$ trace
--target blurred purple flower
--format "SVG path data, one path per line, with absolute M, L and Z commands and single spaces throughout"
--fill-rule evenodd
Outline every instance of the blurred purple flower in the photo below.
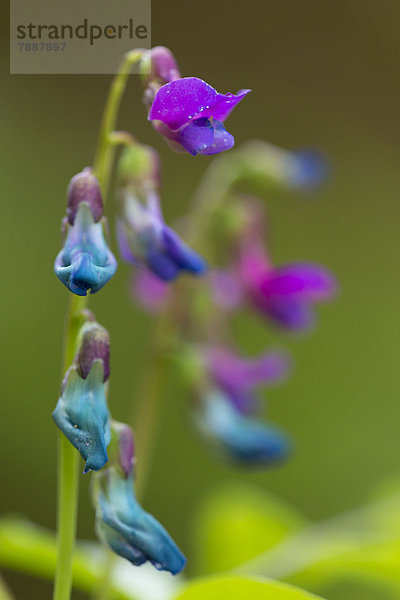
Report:
M 195 77 L 188 77 L 171 81 L 160 88 L 155 95 L 149 114 L 148 119 L 155 122 L 154 125 L 158 132 L 168 139 L 193 155 L 210 155 L 232 148 L 234 144 L 234 137 L 224 129 L 223 123 L 238 103 L 248 94 L 251 90 L 240 90 L 236 95 L 231 93 L 221 94 L 203 80 Z
M 202 274 L 206 269 L 206 265 L 203 259 L 186 245 L 176 233 L 169 227 L 164 222 L 158 197 L 156 193 L 150 193 L 147 198 L 147 204 L 143 204 L 132 194 L 128 191 L 125 195 L 124 202 L 124 207 L 121 218 L 117 222 L 117 234 L 119 247 L 122 258 L 128 263 L 145 265 L 158 277 L 164 281 L 170 281 L 174 279 L 184 270 L 196 274 Z
M 287 355 L 279 352 L 271 352 L 254 359 L 243 358 L 227 348 L 219 347 L 210 347 L 206 353 L 210 374 L 214 381 L 224 394 L 228 396 L 232 404 L 242 413 L 248 413 L 256 408 L 256 401 L 253 395 L 254 389 L 261 385 L 271 386 L 285 378 L 290 370 L 291 362 Z
M 294 263 L 275 268 L 271 266 L 270 262 L 259 241 L 247 235 L 240 251 L 239 264 L 239 275 L 246 294 L 256 308 L 280 326 L 293 330 L 301 330 L 310 326 L 314 320 L 314 303 L 330 300 L 336 292 L 336 282 L 332 274 L 323 266 L 310 263 Z

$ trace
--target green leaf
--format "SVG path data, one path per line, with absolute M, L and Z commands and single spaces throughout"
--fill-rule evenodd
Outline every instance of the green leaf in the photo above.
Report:
M 30 522 L 16 517 L 3 517 L 0 521 L 0 565 L 7 568 L 42 577 L 51 580 L 54 576 L 57 559 L 56 539 L 53 533 Z M 106 559 L 105 553 L 101 547 L 95 544 L 82 544 L 75 551 L 73 566 L 73 573 L 74 587 L 83 591 L 90 592 L 96 591 L 103 577 L 104 567 Z M 116 585 L 112 585 L 111 590 L 115 599 L 120 600 L 133 600 L 133 596 L 120 589 Z
M 304 527 L 306 520 L 282 501 L 254 487 L 242 485 L 228 485 L 215 491 L 206 497 L 198 511 L 195 522 L 194 551 L 196 558 L 196 572 L 211 573 L 224 571 L 235 567 L 263 553 L 300 529 Z
M 172 600 L 318 600 L 318 597 L 300 589 L 284 584 L 261 578 L 251 578 L 236 576 L 223 576 L 200 579 L 186 586 L 183 591 Z

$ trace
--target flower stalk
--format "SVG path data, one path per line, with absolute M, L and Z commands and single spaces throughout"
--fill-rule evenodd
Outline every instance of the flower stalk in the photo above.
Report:
M 58 492 L 58 536 L 57 540 L 58 556 L 54 585 L 53 600 L 70 600 L 72 585 L 72 563 L 75 546 L 77 519 L 79 454 L 60 431 L 59 438 L 59 458 L 58 471 L 59 475 Z M 143 53 L 140 49 L 126 54 L 111 86 L 110 93 L 104 110 L 94 164 L 94 171 L 102 189 L 105 199 L 112 166 L 113 152 L 116 141 L 110 136 L 115 126 L 122 96 L 125 89 L 130 71 L 133 65 L 141 59 Z M 64 345 L 63 374 L 67 371 L 74 357 L 78 332 L 84 320 L 84 311 L 88 305 L 88 297 L 71 295 L 65 324 Z

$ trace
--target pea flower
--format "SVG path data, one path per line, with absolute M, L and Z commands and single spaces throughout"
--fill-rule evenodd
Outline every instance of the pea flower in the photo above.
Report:
M 274 267 L 264 247 L 262 237 L 265 230 L 264 216 L 258 204 L 253 205 L 248 203 L 246 214 L 246 220 L 236 242 L 236 267 L 239 280 L 242 286 L 244 295 L 259 312 L 269 318 L 276 324 L 284 328 L 295 331 L 306 329 L 314 323 L 314 304 L 330 300 L 336 292 L 336 280 L 327 268 L 317 264 L 300 262 Z
M 112 421 L 112 441 L 110 445 L 110 461 L 108 466 L 96 475 L 94 501 L 96 508 L 96 530 L 99 537 L 110 549 L 136 566 L 141 565 L 147 561 L 151 562 L 158 570 L 165 570 L 177 575 L 185 566 L 186 559 L 167 532 L 153 516 L 143 510 L 136 498 L 134 488 L 133 466 L 134 462 L 134 446 L 132 434 L 130 428 L 126 425 Z
M 190 378 L 195 392 L 195 400 L 192 407 L 192 420 L 201 436 L 206 440 L 207 444 L 223 457 L 242 464 L 271 465 L 285 458 L 289 450 L 289 442 L 286 435 L 274 427 L 255 416 L 260 408 L 254 393 L 256 387 L 262 384 L 269 385 L 278 381 L 286 375 L 289 369 L 289 361 L 285 355 L 277 353 L 269 353 L 255 359 L 242 358 L 228 348 L 218 347 L 202 347 L 199 351 L 185 352 L 186 362 L 191 361 L 191 365 L 186 364 L 186 372 Z
M 330 300 L 334 294 L 337 287 L 333 276 L 325 267 L 311 263 L 295 263 L 273 268 L 258 242 L 253 240 L 248 242 L 241 255 L 239 262 L 240 277 L 246 294 L 256 309 L 281 327 L 292 330 L 301 330 L 310 327 L 314 321 L 314 304 Z
M 281 461 L 287 456 L 289 449 L 289 442 L 287 436 L 279 430 L 260 420 L 243 414 L 235 408 L 228 397 L 216 388 L 211 388 L 202 398 L 197 407 L 193 417 L 198 430 L 209 444 L 217 450 L 222 456 L 239 463 L 249 465 L 259 465 L 268 466 Z
M 236 95 L 231 93 L 223 94 L 217 92 L 214 88 L 204 81 L 196 77 L 187 77 L 170 81 L 161 87 L 156 93 L 149 112 L 148 119 L 153 122 L 156 129 L 160 133 L 177 148 L 183 149 L 193 155 L 212 155 L 232 148 L 234 144 L 234 138 L 224 127 L 223 123 L 235 107 L 250 91 L 249 89 L 240 90 Z
M 206 269 L 206 265 L 203 259 L 186 245 L 176 233 L 164 223 L 159 197 L 159 179 L 158 158 L 154 150 L 143 147 L 132 147 L 127 149 L 121 158 L 121 162 L 119 170 L 119 193 L 121 207 L 120 216 L 117 222 L 117 236 L 121 257 L 130 264 L 146 266 L 155 275 L 164 281 L 170 281 L 174 279 L 183 271 L 190 272 L 194 274 L 202 274 Z M 138 171 L 130 166 L 139 162 L 144 166 Z M 140 153 L 148 156 L 148 162 L 137 158 Z
M 80 336 L 80 341 L 77 354 L 73 363 L 67 372 L 62 385 L 61 394 L 52 416 L 56 424 L 77 450 L 85 461 L 84 472 L 101 469 L 107 461 L 107 447 L 110 441 L 109 414 L 106 399 L 106 382 L 109 376 L 109 339 L 107 331 L 95 322 L 89 322 L 83 326 Z
M 112 277 L 116 271 L 117 263 L 105 240 L 104 233 L 103 204 L 99 184 L 91 171 L 88 167 L 71 179 L 67 195 L 67 217 L 64 222 L 66 233 L 65 243 L 62 249 L 56 257 L 54 268 L 57 276 L 64 285 L 74 294 L 84 296 L 90 291 L 94 293 L 101 289 Z

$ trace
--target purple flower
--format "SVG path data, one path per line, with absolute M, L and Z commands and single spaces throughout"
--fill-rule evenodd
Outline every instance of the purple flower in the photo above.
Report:
M 182 147 L 192 155 L 202 154 L 209 155 L 233 148 L 234 143 L 234 137 L 224 129 L 223 123 L 238 103 L 248 94 L 250 90 L 240 90 L 236 95 L 231 93 L 221 94 L 203 80 L 195 77 L 189 77 L 171 81 L 160 88 L 154 98 L 148 117 L 150 121 L 155 121 L 155 128 L 169 140 Z
M 300 330 L 308 327 L 314 322 L 314 303 L 330 300 L 336 291 L 336 283 L 332 274 L 323 266 L 310 263 L 295 263 L 277 267 L 272 267 L 258 240 L 248 238 L 242 246 L 239 259 L 239 274 L 246 294 L 256 308 L 280 326 L 293 330 Z
M 290 361 L 287 355 L 278 352 L 265 354 L 255 359 L 243 358 L 230 350 L 222 347 L 212 347 L 206 352 L 210 372 L 214 381 L 218 386 L 229 398 L 232 404 L 242 413 L 247 413 L 255 408 L 255 400 L 253 396 L 254 389 L 261 385 L 272 385 L 280 381 L 287 375 L 290 368 Z
M 120 251 L 122 258 L 129 263 L 146 265 L 156 276 L 165 281 L 170 281 L 174 279 L 184 270 L 195 274 L 202 274 L 206 269 L 206 265 L 203 259 L 186 245 L 174 231 L 165 224 L 162 215 L 158 197 L 155 192 L 149 193 L 146 204 L 142 204 L 128 189 L 125 194 L 122 216 L 117 223 L 117 234 Z

